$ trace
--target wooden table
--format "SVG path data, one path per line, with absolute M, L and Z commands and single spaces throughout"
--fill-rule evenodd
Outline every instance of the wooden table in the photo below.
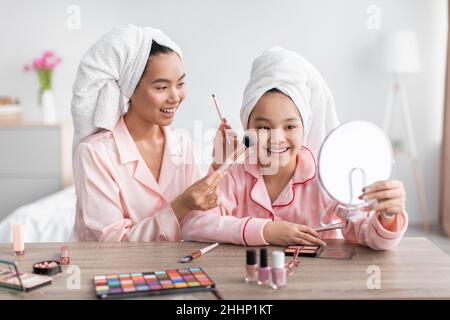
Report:
M 450 299 L 450 257 L 426 238 L 404 238 L 396 249 L 389 251 L 379 252 L 340 240 L 328 240 L 329 247 L 349 246 L 357 248 L 353 260 L 336 260 L 317 258 L 302 258 L 302 262 L 288 279 L 288 286 L 279 290 L 244 283 L 245 247 L 231 245 L 222 245 L 204 256 L 187 264 L 178 263 L 179 259 L 195 249 L 205 247 L 202 243 L 188 242 L 172 243 L 168 242 L 138 243 L 69 243 L 71 264 L 79 266 L 81 271 L 81 289 L 67 289 L 67 280 L 72 274 L 67 273 L 67 268 L 53 279 L 53 284 L 28 293 L 16 293 L 0 289 L 0 299 L 95 299 L 92 277 L 97 274 L 139 272 L 195 266 L 202 267 L 216 283 L 218 290 L 225 299 L 398 299 L 443 298 Z M 61 243 L 27 243 L 26 254 L 21 257 L 12 257 L 10 244 L 0 244 L 0 257 L 8 259 L 13 259 L 18 262 L 21 272 L 31 272 L 33 263 L 45 259 L 59 259 Z M 381 269 L 381 289 L 368 289 L 367 280 L 370 276 L 367 268 L 374 265 Z M 280 248 L 269 247 L 269 253 Z

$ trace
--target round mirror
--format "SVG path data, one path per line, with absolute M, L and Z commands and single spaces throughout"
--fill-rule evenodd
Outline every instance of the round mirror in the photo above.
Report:
M 357 198 L 362 194 L 362 188 L 374 182 L 382 180 L 388 180 L 391 174 L 393 159 L 392 147 L 388 138 L 382 129 L 370 122 L 364 121 L 352 121 L 340 125 L 328 134 L 321 147 L 319 154 L 318 167 L 320 183 L 330 197 L 337 201 L 342 205 L 349 208 L 365 205 L 365 201 Z

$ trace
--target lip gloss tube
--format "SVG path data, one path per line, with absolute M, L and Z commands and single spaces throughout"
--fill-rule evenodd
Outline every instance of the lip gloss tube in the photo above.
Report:
M 278 251 L 274 251 L 272 255 L 272 257 L 273 267 L 271 271 L 272 275 L 272 287 L 273 289 L 277 289 L 285 286 L 286 284 L 286 279 L 285 256 L 284 252 Z
M 257 280 L 257 276 L 258 268 L 256 258 L 256 250 L 254 249 L 248 249 L 246 255 L 246 275 L 245 280 L 248 284 L 250 282 L 254 282 Z
M 269 284 L 270 282 L 270 268 L 268 265 L 267 249 L 265 248 L 261 248 L 260 251 L 260 265 L 258 271 L 258 285 L 262 285 Z
M 18 224 L 14 224 L 13 227 L 13 247 L 14 255 L 16 256 L 20 256 L 24 255 L 25 251 L 24 241 L 22 225 Z

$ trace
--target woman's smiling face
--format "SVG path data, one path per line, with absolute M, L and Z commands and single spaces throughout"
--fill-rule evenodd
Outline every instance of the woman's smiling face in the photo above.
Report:
M 175 113 L 186 95 L 184 83 L 185 75 L 182 63 L 180 58 L 176 53 L 172 52 L 171 53 L 154 55 L 150 57 L 146 69 L 131 98 L 131 106 L 139 116 L 149 122 L 162 126 L 166 126 L 172 123 Z
M 302 119 L 298 109 L 292 100 L 287 96 L 280 92 L 266 92 L 258 101 L 249 118 L 248 129 L 256 130 L 258 134 L 258 160 L 264 166 L 275 166 L 284 167 L 292 161 L 295 161 L 296 157 L 303 145 L 303 128 Z

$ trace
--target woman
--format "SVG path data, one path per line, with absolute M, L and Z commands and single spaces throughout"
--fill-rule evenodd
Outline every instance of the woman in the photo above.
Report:
M 186 215 L 195 210 L 204 211 L 218 206 L 218 184 L 223 175 L 213 174 L 197 181 L 200 175 L 195 159 L 191 142 L 184 137 L 176 134 L 168 127 L 172 122 L 176 112 L 186 95 L 184 86 L 185 76 L 179 47 L 159 30 L 128 25 L 114 29 L 99 40 L 82 59 L 75 84 L 72 108 L 75 129 L 74 146 L 74 174 L 77 199 L 75 230 L 75 239 L 87 241 L 156 241 L 160 240 L 179 241 L 181 237 L 181 222 Z

